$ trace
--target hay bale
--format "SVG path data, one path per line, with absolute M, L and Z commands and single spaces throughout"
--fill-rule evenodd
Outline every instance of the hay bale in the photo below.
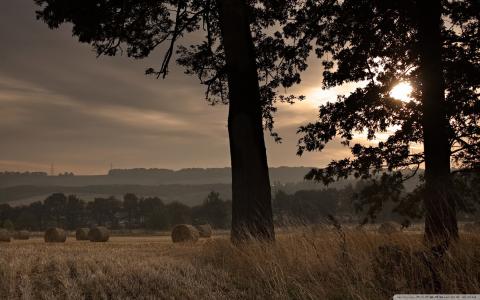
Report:
M 181 242 L 196 242 L 199 238 L 199 232 L 196 228 L 191 225 L 183 224 L 179 224 L 174 227 L 171 234 L 172 240 L 174 243 Z
M 193 226 L 198 230 L 199 234 L 199 236 L 203 238 L 210 238 L 212 235 L 212 227 L 209 225 L 211 224 L 200 224 L 202 225 L 197 225 Z
M 17 240 L 28 240 L 30 238 L 30 234 L 29 231 L 23 230 L 19 230 L 21 231 L 16 231 L 13 236 L 14 239 Z
M 76 231 L 76 240 L 82 241 L 87 240 L 89 240 L 89 235 L 88 237 L 89 229 L 90 228 L 78 228 Z
M 398 233 L 400 230 L 400 226 L 398 223 L 394 222 L 385 222 L 380 225 L 378 229 L 378 233 L 383 234 L 390 235 L 396 233 Z
M 51 227 L 46 230 L 44 236 L 45 242 L 50 243 L 61 243 L 65 242 L 67 238 L 67 234 L 65 230 L 61 229 L 62 228 Z
M 109 239 L 110 234 L 109 230 L 106 227 L 98 226 L 89 230 L 88 235 L 89 240 L 92 242 L 107 242 Z
M 0 242 L 10 242 L 11 240 L 11 236 L 9 231 L 5 229 L 0 228 Z

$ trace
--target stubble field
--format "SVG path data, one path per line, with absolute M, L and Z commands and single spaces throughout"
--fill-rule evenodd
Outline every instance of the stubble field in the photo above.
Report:
M 226 235 L 217 235 L 210 239 L 203 239 L 194 244 L 173 244 L 168 236 L 134 237 L 130 236 L 112 237 L 108 243 L 96 243 L 76 241 L 70 236 L 65 244 L 45 244 L 40 237 L 0 244 L 0 299 L 279 299 L 389 299 L 396 293 L 480 293 L 480 235 L 463 233 L 461 241 L 441 258 L 431 256 L 423 246 L 420 233 L 414 232 L 385 236 L 370 231 L 313 229 L 304 227 L 286 230 L 279 233 L 275 244 L 252 243 L 238 247 L 231 246 Z

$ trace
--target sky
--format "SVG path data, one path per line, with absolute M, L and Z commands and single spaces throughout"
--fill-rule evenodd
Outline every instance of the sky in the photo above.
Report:
M 124 56 L 97 58 L 90 46 L 80 43 L 73 37 L 69 25 L 64 25 L 58 30 L 50 30 L 44 23 L 36 20 L 33 0 L 0 1 L 0 171 L 40 171 L 49 172 L 53 162 L 55 173 L 70 172 L 77 174 L 105 174 L 111 167 L 118 168 L 165 168 L 176 169 L 194 167 L 230 167 L 227 125 L 227 107 L 223 105 L 211 106 L 204 100 L 204 89 L 196 78 L 184 74 L 182 67 L 172 65 L 169 76 L 165 80 L 144 76 L 144 70 L 150 67 L 158 68 L 161 63 L 161 52 L 156 52 L 146 60 L 134 60 Z M 319 153 L 307 153 L 300 157 L 296 156 L 296 145 L 299 137 L 296 133 L 298 126 L 316 120 L 319 104 L 335 100 L 337 94 L 352 90 L 353 85 L 326 91 L 321 89 L 321 69 L 319 60 L 313 59 L 307 72 L 302 75 L 302 84 L 287 92 L 299 93 L 307 96 L 307 100 L 293 105 L 279 105 L 276 117 L 276 130 L 284 140 L 281 144 L 276 143 L 266 132 L 267 154 L 270 166 L 323 166 L 333 159 L 342 158 L 349 154 L 348 149 L 335 142 Z

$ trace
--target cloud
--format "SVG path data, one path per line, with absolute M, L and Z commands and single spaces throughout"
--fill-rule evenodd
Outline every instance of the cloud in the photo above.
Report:
M 55 162 L 57 172 L 72 171 L 79 173 L 106 173 L 111 162 L 116 167 L 159 167 L 172 168 L 197 167 L 221 167 L 230 165 L 227 126 L 228 107 L 222 105 L 213 107 L 205 104 L 203 88 L 195 78 L 183 74 L 182 68 L 172 65 L 170 74 L 166 80 L 158 80 L 144 75 L 144 70 L 149 67 L 158 67 L 161 62 L 161 53 L 156 53 L 146 60 L 133 60 L 126 57 L 96 57 L 88 45 L 80 44 L 71 34 L 69 25 L 53 31 L 35 18 L 35 8 L 32 0 L 18 0 L 0 2 L 0 58 L 0 137 L 2 144 L 0 151 L 0 169 L 49 171 L 50 163 Z M 321 153 L 308 153 L 301 157 L 296 156 L 297 127 L 317 118 L 319 104 L 334 98 L 336 91 L 322 91 L 320 65 L 318 59 L 312 59 L 309 71 L 303 75 L 302 85 L 294 88 L 291 92 L 307 94 L 308 98 L 305 102 L 292 105 L 281 104 L 276 119 L 277 129 L 284 139 L 283 144 L 277 144 L 266 134 L 269 161 L 272 166 L 291 165 L 324 165 L 333 158 L 339 158 L 348 154 L 348 149 L 334 143 Z

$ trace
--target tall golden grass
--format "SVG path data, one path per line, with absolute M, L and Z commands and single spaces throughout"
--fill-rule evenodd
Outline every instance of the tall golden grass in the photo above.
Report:
M 82 243 L 70 239 L 64 244 L 46 244 L 39 238 L 0 245 L 0 299 L 6 299 L 66 299 L 123 299 L 144 298 L 177 299 L 389 299 L 396 293 L 480 293 L 480 236 L 473 234 L 463 234 L 459 243 L 455 245 L 440 259 L 428 255 L 419 233 L 403 233 L 387 236 L 373 232 L 350 229 L 340 231 L 321 228 L 299 227 L 282 230 L 277 236 L 277 243 L 254 242 L 234 247 L 225 236 L 217 237 L 194 244 L 173 244 L 168 237 L 112 237 L 108 244 Z
M 236 285 L 249 292 L 250 296 L 256 295 L 261 298 L 318 299 L 388 299 L 397 293 L 480 293 L 480 237 L 472 235 L 463 235 L 461 241 L 455 245 L 441 258 L 433 257 L 423 244 L 421 234 L 397 234 L 390 236 L 355 230 L 313 232 L 309 230 L 299 229 L 293 232 L 280 235 L 277 242 L 271 245 L 256 243 L 236 248 L 224 240 L 207 243 L 199 258 L 205 264 L 226 271 L 235 278 Z

